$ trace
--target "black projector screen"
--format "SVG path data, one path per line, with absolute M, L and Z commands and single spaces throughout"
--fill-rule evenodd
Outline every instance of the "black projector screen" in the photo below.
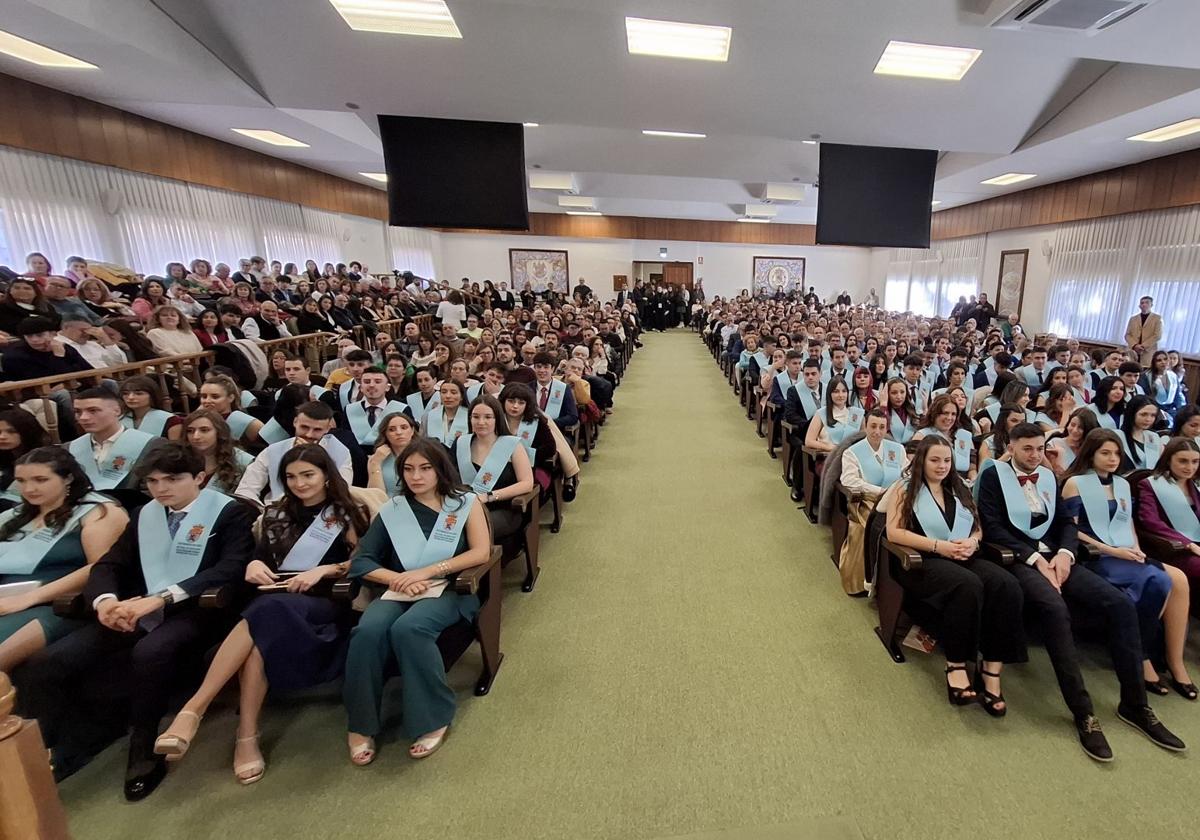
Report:
M 389 223 L 395 226 L 528 230 L 528 213 L 522 124 L 382 115 L 378 117 L 388 179 Z
M 938 151 L 928 150 L 844 145 L 821 142 L 820 158 L 816 244 L 928 248 L 930 243 L 931 206 Z

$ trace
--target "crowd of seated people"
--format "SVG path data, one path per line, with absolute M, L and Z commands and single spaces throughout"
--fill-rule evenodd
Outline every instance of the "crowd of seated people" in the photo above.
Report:
M 486 583 L 494 565 L 525 556 L 525 592 L 534 587 L 542 503 L 552 508 L 555 533 L 599 432 L 641 331 L 637 305 L 549 294 L 540 299 L 494 287 L 500 306 L 465 289 L 448 291 L 438 314 L 443 291 L 410 275 L 385 294 L 359 264 L 304 269 L 246 259 L 236 272 L 196 259 L 129 289 L 90 275 L 86 261 L 72 257 L 68 276 L 55 275 L 42 255 L 32 255 L 29 275 L 11 279 L 0 309 L 12 324 L 2 355 L 6 383 L 0 414 L 0 669 L 13 675 L 22 714 L 39 721 L 58 779 L 72 774 L 115 739 L 128 732 L 127 800 L 148 797 L 200 734 L 203 717 L 236 678 L 238 726 L 232 749 L 235 781 L 252 785 L 267 772 L 258 734 L 269 691 L 288 692 L 341 681 L 347 715 L 348 755 L 356 766 L 374 762 L 385 723 L 384 684 L 397 672 L 403 676 L 403 728 L 415 760 L 440 750 L 457 707 L 439 637 L 465 621 L 485 651 L 478 691 L 487 691 L 498 664 L 499 590 Z M 220 363 L 219 344 L 254 339 L 272 342 L 259 370 Z M 50 398 L 59 410 L 57 426 L 37 414 L 42 398 L 23 400 L 22 380 L 57 376 Z M 128 335 L 146 339 L 151 355 L 143 367 L 81 347 L 88 338 L 105 350 L 123 347 Z M 327 341 L 315 363 L 290 328 L 307 314 Z M 195 377 L 190 390 L 162 372 L 186 366 Z M 96 371 L 95 385 L 78 385 L 72 375 Z M 376 319 L 377 330 L 354 332 L 362 317 Z M 110 325 L 134 321 L 139 329 L 109 334 Z M 192 357 L 157 365 L 159 356 Z
M 1186 745 L 1158 719 L 1148 700 L 1175 694 L 1193 702 L 1199 697 L 1184 657 L 1189 618 L 1200 582 L 1200 409 L 1191 404 L 1181 354 L 1141 345 L 1085 351 L 1075 338 L 1030 337 L 986 308 L 945 320 L 884 311 L 875 306 L 827 305 L 811 297 L 743 295 L 700 306 L 694 324 L 767 440 L 770 456 L 783 444 L 785 480 L 812 520 L 833 525 L 835 560 L 846 595 L 878 599 L 881 640 L 896 661 L 903 661 L 902 644 L 929 652 L 939 644 L 945 657 L 945 690 L 954 706 L 978 705 L 995 718 L 1009 711 L 1001 685 L 1004 664 L 1027 661 L 1026 627 L 1037 625 L 1083 750 L 1097 762 L 1114 756 L 1081 674 L 1076 638 L 1099 638 L 1107 645 L 1121 690 L 1116 715 L 1164 750 L 1183 751 Z M 1142 319 L 1148 318 L 1153 300 L 1142 298 Z

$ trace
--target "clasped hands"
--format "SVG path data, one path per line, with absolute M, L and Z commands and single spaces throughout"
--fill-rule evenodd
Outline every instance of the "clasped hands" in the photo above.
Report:
M 286 581 L 286 592 L 302 593 L 307 591 L 324 579 L 337 571 L 337 567 L 332 565 L 322 565 L 296 574 Z M 253 560 L 248 564 L 245 575 L 245 580 L 249 583 L 262 587 L 271 586 L 279 582 L 280 576 L 272 571 L 266 564 L 259 560 Z
M 97 608 L 97 618 L 104 627 L 120 632 L 132 632 L 137 629 L 137 624 L 140 619 L 165 607 L 162 598 L 155 596 L 141 596 L 124 600 L 108 599 L 101 602 Z
M 388 588 L 392 591 L 410 596 L 423 595 L 430 587 L 430 579 L 435 576 L 435 566 L 429 566 L 397 574 L 388 584 Z
M 1071 571 L 1071 558 L 1063 552 L 1058 552 L 1048 561 L 1039 556 L 1035 561 L 1035 567 L 1049 582 L 1059 592 L 1069 576 Z
M 937 541 L 937 553 L 945 558 L 962 561 L 969 559 L 978 548 L 978 542 L 971 538 Z

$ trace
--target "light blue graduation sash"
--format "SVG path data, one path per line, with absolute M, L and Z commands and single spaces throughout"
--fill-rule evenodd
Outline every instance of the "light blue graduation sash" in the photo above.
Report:
M 270 488 L 270 496 L 268 501 L 273 501 L 284 495 L 285 483 L 279 476 L 279 468 L 284 455 L 289 450 L 294 448 L 296 439 L 293 437 L 269 446 L 264 451 L 267 460 Z M 351 454 L 349 450 L 342 442 L 332 435 L 327 435 L 321 440 L 320 445 L 329 455 L 340 472 L 343 466 L 351 460 Z
M 478 382 L 466 388 L 467 398 L 469 403 L 473 403 L 478 397 L 483 387 L 483 382 Z
M 841 379 L 848 387 L 852 386 L 853 367 L 847 367 L 837 374 L 837 378 Z M 835 372 L 830 365 L 830 369 L 822 370 L 821 381 L 826 387 L 835 377 Z
M 938 541 L 964 539 L 970 536 L 974 523 L 974 518 L 961 500 L 956 498 L 955 512 L 953 526 L 947 526 L 942 510 L 938 507 L 927 486 L 923 483 L 914 501 L 913 512 L 927 537 Z M 952 491 L 944 487 L 942 492 L 947 493 Z
M 798 392 L 803 384 L 803 377 L 793 380 L 791 379 L 786 369 L 775 375 L 775 380 L 779 387 L 782 399 L 786 402 L 787 394 L 790 388 L 796 387 Z M 809 414 L 806 416 L 810 417 L 813 415 Z
M 121 425 L 127 429 L 136 429 L 156 437 L 163 436 L 165 432 L 167 422 L 176 415 L 161 409 L 150 409 L 138 424 L 131 415 L 122 416 Z
M 317 567 L 331 544 L 345 531 L 345 525 L 336 515 L 331 508 L 326 507 L 309 525 L 301 536 L 292 546 L 278 569 L 283 572 L 302 572 Z
M 248 390 L 241 391 L 240 402 L 242 408 L 248 408 L 257 405 L 257 398 Z
M 320 399 L 320 397 L 329 392 L 325 387 L 309 383 L 309 389 L 308 396 L 310 400 L 315 401 Z M 281 388 L 276 390 L 275 397 L 277 400 L 284 390 Z
M 340 404 L 344 407 L 350 402 L 350 398 L 355 384 L 355 380 L 351 379 L 338 386 L 338 395 Z
M 209 538 L 212 534 L 215 523 L 226 506 L 235 502 L 232 498 L 214 490 L 204 489 L 200 493 L 171 539 L 167 525 L 167 509 L 155 500 L 148 503 L 139 512 L 137 529 L 140 562 L 148 593 L 156 593 L 193 576 L 199 567 Z
M 420 424 L 428 411 L 438 406 L 440 402 L 438 393 L 435 391 L 426 405 L 422 394 L 418 391 L 408 395 L 405 400 L 411 411 L 413 417 L 416 423 Z
M 1135 469 L 1153 469 L 1156 465 L 1164 447 L 1163 439 L 1156 433 L 1151 430 L 1143 431 L 1142 450 L 1140 457 L 1130 445 L 1125 435 L 1120 435 L 1123 450 L 1133 464 Z
M 912 438 L 915 433 L 911 421 L 902 421 L 898 413 L 888 410 L 889 422 L 889 433 L 893 441 L 902 444 L 907 444 Z
M 446 428 L 444 408 L 440 405 L 429 411 L 427 424 L 430 437 L 439 441 L 448 448 L 453 445 L 454 441 L 463 435 L 467 434 L 469 426 L 468 419 L 468 411 L 463 405 L 457 409 L 449 431 Z
M 384 460 L 381 466 L 381 475 L 385 488 L 386 493 L 392 498 L 401 494 L 401 484 L 399 475 L 397 471 L 397 462 L 395 454 L 390 454 Z
M 830 411 L 826 409 L 821 415 L 825 430 L 834 446 L 838 445 L 848 436 L 858 432 L 861 428 L 864 413 L 860 407 L 849 407 L 847 420 L 840 421 L 835 425 L 831 425 Z
M 254 461 L 254 457 L 243 450 L 234 448 L 234 457 L 239 469 L 243 472 Z M 232 494 L 237 487 L 224 487 L 214 475 L 205 487 L 227 494 Z
M 375 425 L 369 423 L 368 412 L 361 401 L 356 401 L 345 408 L 345 415 L 351 429 L 357 441 L 363 445 L 373 444 L 378 436 L 378 428 L 384 417 L 393 413 L 404 413 L 404 404 L 394 401 L 389 401 L 382 406 L 377 407 Z
M 528 455 L 530 459 L 531 465 L 534 461 L 535 455 L 534 440 L 539 422 L 536 419 L 531 421 L 523 421 L 519 422 L 515 435 L 526 449 Z
M 1064 469 L 1070 467 L 1074 462 L 1076 458 L 1076 454 L 1065 441 L 1065 439 L 1060 437 L 1048 442 L 1046 446 L 1053 446 L 1056 450 L 1060 452 L 1059 463 Z
M 550 391 L 546 407 L 543 413 L 553 421 L 559 417 L 565 397 L 567 388 L 566 384 L 559 380 L 552 380 L 550 386 Z M 535 383 L 535 393 L 539 395 L 538 399 L 540 399 L 540 391 L 543 386 L 539 383 Z
M 474 434 L 466 434 L 457 442 L 457 462 L 461 479 L 476 493 L 488 493 L 492 491 L 504 468 L 511 460 L 513 454 L 520 442 L 516 435 L 499 436 L 477 472 L 472 462 L 471 449 Z
M 759 350 L 751 357 L 757 362 L 760 372 L 770 366 L 770 359 L 763 351 Z
M 1040 390 L 1048 379 L 1052 369 L 1047 365 L 1042 372 L 1043 380 L 1039 381 L 1037 377 L 1037 370 L 1031 365 L 1025 365 L 1016 370 L 1020 374 L 1022 379 L 1032 390 Z
M 1190 497 L 1174 482 L 1162 476 L 1152 476 L 1149 480 L 1156 499 L 1162 508 L 1172 528 L 1194 542 L 1200 541 L 1200 519 L 1190 501 Z
M 235 441 L 241 439 L 250 425 L 256 419 L 242 411 L 238 410 L 232 412 L 225 420 L 230 430 L 231 436 Z
M 1046 509 L 1047 520 L 1037 527 L 1032 526 L 1032 512 L 1015 470 L 1010 463 L 1003 462 L 991 462 L 996 471 L 1005 500 L 1009 519 L 1012 525 L 1032 539 L 1040 541 L 1048 531 L 1056 512 L 1056 480 L 1053 472 L 1044 466 L 1040 466 L 1035 470 L 1037 477 L 1036 483 L 1037 491 Z
M 1075 401 L 1077 408 L 1088 406 L 1090 402 L 1088 398 L 1081 389 L 1075 388 L 1070 388 Z
M 998 401 L 985 406 L 985 410 L 994 425 L 997 422 L 1002 405 Z M 1032 423 L 1037 422 L 1037 414 L 1029 408 L 1024 408 L 1024 422 L 1028 422 Z
M 426 538 L 407 498 L 401 496 L 393 499 L 380 509 L 378 516 L 383 523 L 403 568 L 408 571 L 427 567 L 453 558 L 471 509 L 476 499 L 474 495 L 468 494 L 456 501 L 446 499 L 430 536 Z
M 1097 539 L 1107 545 L 1120 548 L 1133 547 L 1135 543 L 1132 521 L 1132 501 L 1128 482 L 1120 476 L 1113 476 L 1112 488 L 1117 507 L 1110 520 L 1109 511 L 1109 500 L 1098 476 L 1092 471 L 1075 477 L 1076 486 L 1089 524 Z
M 1119 427 L 1117 423 L 1113 418 L 1110 413 L 1100 411 L 1094 401 L 1086 407 L 1093 412 L 1097 417 L 1101 428 L 1117 431 Z
M 797 393 L 807 419 L 811 419 L 817 415 L 822 409 L 820 402 L 813 395 L 809 387 L 801 379 L 793 386 Z M 786 390 L 784 394 L 786 400 Z M 786 372 L 784 376 L 786 379 Z
M 270 444 L 278 443 L 291 437 L 287 431 L 276 419 L 272 417 L 263 425 L 259 432 L 259 437 L 263 440 Z
M 0 542 L 0 575 L 29 575 L 35 572 L 42 561 L 59 540 L 73 532 L 87 514 L 99 504 L 112 503 L 112 499 L 93 493 L 87 493 L 77 504 L 71 515 L 61 528 L 54 530 L 44 526 L 32 532 L 25 527 L 16 532 L 13 540 Z M 18 508 L 13 508 L 0 514 L 0 527 L 15 518 Z M 86 559 L 81 553 L 78 566 L 83 567 L 86 563 Z
M 973 436 L 969 431 L 961 428 L 956 428 L 952 439 L 948 438 L 941 430 L 933 427 L 925 428 L 926 434 L 935 434 L 950 443 L 952 447 L 955 470 L 960 473 L 965 474 L 969 472 L 971 455 L 974 449 Z
M 923 415 L 925 411 L 927 403 L 927 393 L 920 387 L 920 383 L 914 385 L 904 380 L 907 386 L 913 401 L 915 413 L 919 416 Z
M 139 430 L 128 429 L 121 433 L 111 448 L 104 463 L 97 465 L 93 452 L 91 436 L 86 434 L 72 441 L 68 448 L 70 453 L 82 467 L 92 482 L 94 488 L 98 490 L 107 490 L 119 487 L 131 477 L 130 472 L 146 447 L 155 437 Z
M 886 488 L 899 479 L 905 464 L 905 451 L 903 446 L 887 439 L 882 440 L 878 452 L 871 448 L 869 441 L 865 438 L 848 447 L 848 451 L 853 452 L 858 460 L 865 480 L 871 484 Z
M 1156 404 L 1160 407 L 1169 407 L 1173 405 L 1176 399 L 1179 381 L 1177 375 L 1172 371 L 1169 370 L 1165 372 L 1166 385 L 1164 386 L 1162 382 L 1157 382 L 1156 387 L 1155 394 L 1153 398 Z

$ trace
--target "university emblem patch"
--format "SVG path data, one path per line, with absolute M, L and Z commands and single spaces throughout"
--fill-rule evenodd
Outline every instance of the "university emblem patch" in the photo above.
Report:
M 187 537 L 189 542 L 196 542 L 201 537 L 206 527 L 202 525 L 194 525 L 189 530 Z

